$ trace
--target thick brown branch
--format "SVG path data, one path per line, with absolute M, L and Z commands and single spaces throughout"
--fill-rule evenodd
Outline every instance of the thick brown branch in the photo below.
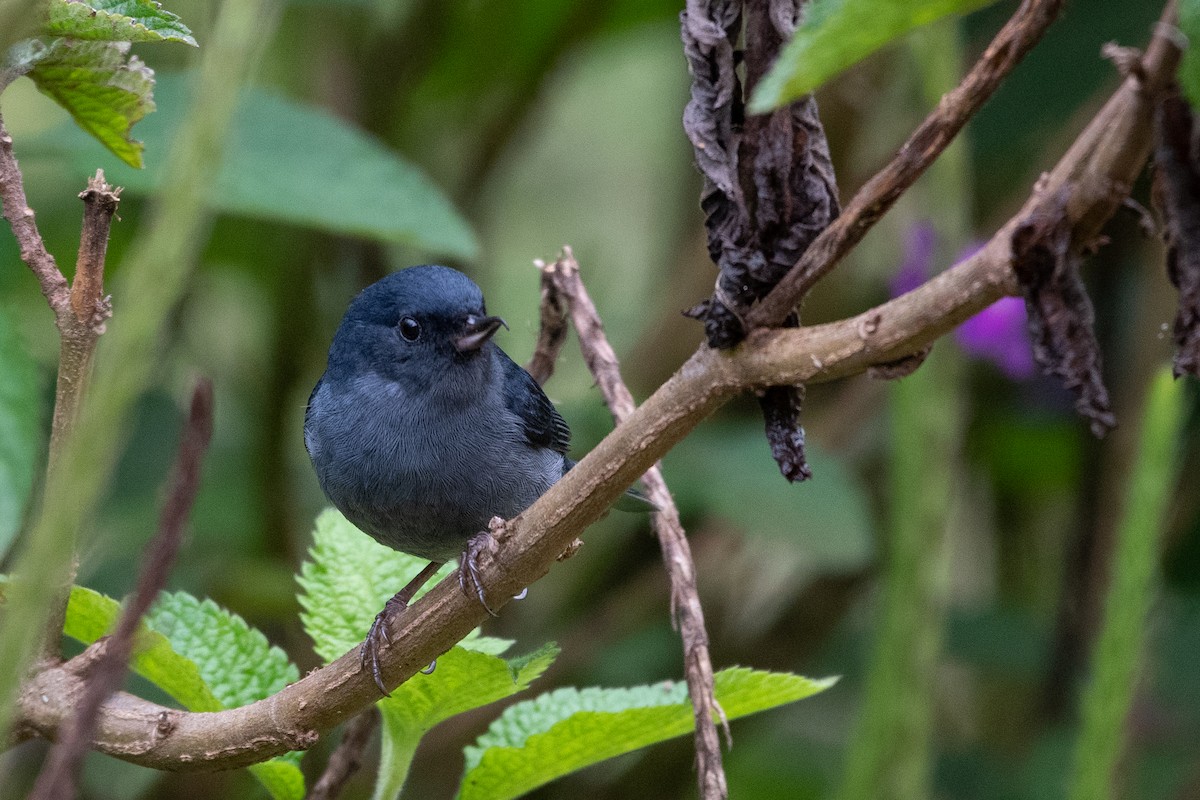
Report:
M 1129 76 L 1022 209 L 981 251 L 911 292 L 853 318 L 806 328 L 755 331 L 740 347 L 719 353 L 702 346 L 679 370 L 536 503 L 507 525 L 494 559 L 484 565 L 484 579 L 498 605 L 545 574 L 565 548 L 629 486 L 717 407 L 741 391 L 784 383 L 821 382 L 863 372 L 874 364 L 893 361 L 919 350 L 1004 295 L 1016 293 L 1010 246 L 1014 226 L 1056 194 L 1055 186 L 1073 184 L 1066 212 L 1080 241 L 1090 241 L 1144 163 L 1150 140 L 1151 110 L 1176 67 L 1180 53 L 1161 24 L 1138 73 Z M 214 770 L 247 765 L 290 750 L 310 748 L 321 730 L 329 729 L 372 705 L 379 697 L 370 675 L 360 670 L 357 648 L 264 701 L 216 713 L 189 713 L 163 707 L 120 692 L 101 707 L 94 744 L 97 749 L 142 765 L 174 770 Z M 399 620 L 382 664 L 386 684 L 394 687 L 418 671 L 481 623 L 486 612 L 451 580 L 434 588 Z M 82 679 L 60 665 L 39 671 L 20 694 L 21 725 L 53 739 L 81 692 Z
M 123 611 L 115 631 L 64 666 L 85 681 L 82 699 L 67 723 L 63 735 L 49 753 L 30 796 L 31 800 L 49 800 L 75 796 L 78 770 L 88 749 L 101 704 L 120 686 L 125 675 L 139 623 L 165 585 L 182 540 L 185 523 L 199 487 L 201 461 L 211 438 L 213 422 L 213 391 L 211 382 L 202 379 L 193 392 L 189 415 L 179 450 L 173 480 L 157 531 L 141 570 L 132 600 Z
M 728 797 L 728 792 L 714 716 L 723 721 L 728 736 L 728 724 L 714 694 L 714 678 L 707 631 L 698 592 L 694 560 L 673 499 L 657 463 L 644 474 L 643 481 L 648 497 L 658 507 L 651 520 L 670 580 L 672 620 L 683 638 L 686 679 L 694 711 L 698 782 L 701 797 L 707 800 Z M 542 266 L 543 275 L 555 288 L 558 296 L 564 298 L 579 339 L 583 356 L 618 424 L 628 418 L 636 408 L 634 400 L 621 377 L 617 357 L 606 337 L 600 317 L 581 279 L 578 265 L 569 246 L 555 263 Z
M 936 159 L 1023 57 L 1039 40 L 1061 9 L 1064 0 L 1023 0 L 1020 7 L 998 33 L 980 58 L 956 88 L 944 96 L 938 106 L 912 134 L 890 162 L 858 191 L 836 220 L 823 230 L 795 265 L 771 292 L 746 315 L 749 328 L 779 326 L 817 281 L 833 269 L 895 202 Z

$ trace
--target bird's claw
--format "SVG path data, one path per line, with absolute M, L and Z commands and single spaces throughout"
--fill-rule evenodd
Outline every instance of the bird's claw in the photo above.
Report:
M 482 581 L 482 577 L 478 561 L 479 556 L 483 551 L 491 552 L 495 546 L 495 541 L 489 532 L 481 531 L 469 540 L 460 560 L 459 579 L 460 589 L 468 597 L 474 596 L 491 616 L 496 617 L 497 613 L 488 605 Z
M 365 670 L 369 661 L 373 679 L 381 694 L 385 697 L 391 697 L 383 681 L 379 658 L 381 639 L 385 647 L 390 647 L 392 643 L 389 631 L 389 623 L 391 615 L 403 611 L 407 606 L 406 601 L 399 601 L 394 597 L 386 602 L 383 609 L 376 615 L 360 648 L 360 671 Z

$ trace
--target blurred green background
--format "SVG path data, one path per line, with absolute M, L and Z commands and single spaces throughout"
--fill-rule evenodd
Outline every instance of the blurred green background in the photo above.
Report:
M 298 624 L 293 575 L 309 544 L 312 519 L 325 504 L 302 447 L 302 413 L 335 326 L 354 292 L 393 269 L 434 260 L 467 270 L 511 328 L 498 341 L 518 362 L 528 359 L 536 333 L 539 293 L 533 261 L 572 245 L 636 397 L 646 397 L 701 341 L 701 327 L 678 314 L 711 291 L 696 175 L 680 122 L 689 84 L 678 35 L 679 3 L 656 0 L 407 0 L 293 1 L 271 38 L 231 148 L 243 158 L 218 179 L 218 215 L 185 301 L 173 318 L 156 387 L 139 405 L 137 425 L 101 513 L 86 534 L 79 582 L 118 597 L 131 590 L 134 563 L 154 529 L 161 482 L 172 459 L 186 387 L 197 372 L 212 377 L 217 387 L 216 433 L 189 538 L 169 586 L 212 598 L 259 626 L 305 670 L 320 664 Z M 1109 385 L 1122 426 L 1103 443 L 1092 439 L 1055 381 L 1010 379 L 990 363 L 966 358 L 948 338 L 936 351 L 954 365 L 950 398 L 934 382 L 918 403 L 932 417 L 962 408 L 946 469 L 952 490 L 945 642 L 933 676 L 934 796 L 1015 800 L 1061 797 L 1115 528 L 1148 375 L 1169 358 L 1174 296 L 1163 275 L 1161 244 L 1141 234 L 1135 214 L 1120 213 L 1107 230 L 1112 240 L 1088 268 Z M 863 678 L 879 612 L 878 560 L 890 545 L 889 384 L 862 377 L 810 388 L 804 417 L 815 480 L 788 487 L 771 462 L 753 399 L 737 400 L 703 425 L 664 462 L 695 552 L 716 663 L 845 677 L 814 699 L 735 723 L 726 762 L 734 798 L 828 798 L 835 791 L 863 697 Z M 804 305 L 806 322 L 832 321 L 885 299 L 915 229 L 933 224 L 937 270 L 1010 216 L 1118 82 L 1098 53 L 1103 42 L 1142 45 L 1158 10 L 1154 3 L 1076 1 L 967 129 L 964 146 L 921 182 Z M 562 564 L 486 629 L 530 649 L 555 639 L 564 653 L 537 687 L 641 684 L 683 675 L 679 642 L 668 621 L 667 580 L 643 517 L 615 514 L 593 527 L 579 556 Z M 1163 554 L 1164 585 L 1148 629 L 1150 644 L 1129 725 L 1131 747 L 1122 767 L 1127 798 L 1200 798 L 1200 501 L 1195 420 Z M 80 188 L 98 165 L 127 187 L 109 251 L 113 276 L 144 218 L 146 189 L 187 101 L 185 76 L 197 56 L 186 48 L 136 45 L 134 51 L 159 72 L 158 111 L 133 131 L 147 142 L 147 176 L 121 169 L 25 80 L 5 91 L 3 109 L 47 245 L 67 270 L 77 247 Z M 931 106 L 930 89 L 966 66 L 1017 4 L 1006 1 L 883 50 L 818 93 L 844 200 L 880 166 Z M 684 738 L 589 769 L 536 792 L 542 798 L 694 797 L 692 741 Z M 90 798 L 264 797 L 246 773 L 169 776 L 92 755 L 84 795 Z M 0 312 L 41 366 L 47 430 L 58 342 L 51 315 L 7 232 L 0 236 Z M 498 711 L 491 707 L 436 728 L 418 754 L 407 797 L 448 797 L 462 771 L 462 749 Z M 576 456 L 585 453 L 612 425 L 577 351 L 569 345 L 547 390 L 573 428 Z M 204 45 L 215 3 L 172 4 Z M 30 742 L 15 752 L 18 771 L 35 772 L 44 745 Z M 345 796 L 368 797 L 373 770 L 367 767 Z M 135 296 L 114 296 L 114 327 Z M 304 762 L 310 774 L 324 765 L 325 744 Z

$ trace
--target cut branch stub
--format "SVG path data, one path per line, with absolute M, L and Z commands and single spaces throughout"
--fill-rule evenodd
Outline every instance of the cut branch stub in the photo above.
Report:
M 713 296 L 685 313 L 704 322 L 709 346 L 728 349 L 743 340 L 749 331 L 743 318 L 753 304 L 769 293 L 838 212 L 837 189 L 825 134 L 812 96 L 765 115 L 746 118 L 743 99 L 765 73 L 797 23 L 800 3 L 795 0 L 749 0 L 742 2 L 692 2 L 682 17 L 684 47 L 693 79 L 691 98 L 684 115 L 684 127 L 694 147 L 697 165 L 705 178 L 700 202 L 705 215 L 709 255 L 720 270 Z M 790 482 L 811 477 L 804 455 L 804 434 L 798 422 L 804 393 L 798 387 L 773 387 L 760 396 L 768 438 L 780 470 Z M 744 19 L 746 81 L 744 88 L 735 70 L 737 58 L 734 47 Z M 789 328 L 799 323 L 794 314 L 784 325 Z
M 1177 350 L 1174 362 L 1174 374 L 1178 377 L 1184 374 L 1200 377 L 1200 165 L 1197 158 L 1197 134 L 1191 109 L 1177 91 L 1171 91 L 1160 104 L 1156 118 L 1155 178 L 1153 197 L 1165 221 L 1168 277 L 1179 292 L 1179 303 L 1173 333 Z
M 1072 226 L 1066 210 L 1071 190 L 1065 186 L 1050 205 L 1049 211 L 1030 214 L 1016 226 L 1011 239 L 1013 266 L 1024 296 L 1029 318 L 1029 328 L 1035 358 L 1046 374 L 1057 376 L 1075 396 L 1075 409 L 1089 421 L 1093 434 L 1099 438 L 1116 425 L 1107 390 L 1102 381 L 1100 352 L 1094 331 L 1094 310 L 1079 273 L 1079 253 L 1072 246 Z

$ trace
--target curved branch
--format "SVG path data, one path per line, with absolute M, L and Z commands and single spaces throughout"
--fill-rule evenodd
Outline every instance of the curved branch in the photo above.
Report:
M 920 349 L 999 298 L 1016 292 L 1010 245 L 1012 231 L 1029 213 L 1046 213 L 1060 186 L 1070 183 L 1072 190 L 1064 213 L 1078 243 L 1090 242 L 1121 200 L 1148 155 L 1152 107 L 1176 69 L 1180 53 L 1161 25 L 1146 55 L 1050 174 L 1044 177 L 1021 212 L 1008 222 L 980 252 L 911 292 L 850 319 L 814 327 L 755 331 L 739 348 L 718 352 L 702 346 L 678 371 L 537 502 L 507 525 L 495 554 L 484 558 L 482 567 L 492 598 L 510 597 L 548 572 L 558 555 L 634 481 L 720 405 L 741 391 L 768 385 L 821 382 L 863 372 L 873 364 L 895 360 Z M 288 750 L 309 748 L 328 729 L 369 707 L 379 696 L 370 674 L 360 671 L 357 649 L 268 698 L 245 707 L 210 713 L 191 713 L 162 707 L 127 694 L 115 695 L 101 710 L 94 745 L 99 750 L 141 765 L 170 770 L 216 770 L 248 765 Z M 381 669 L 387 686 L 398 686 L 480 624 L 487 613 L 451 580 L 441 583 L 396 620 Z M 39 672 L 25 687 L 20 699 L 21 725 L 52 739 L 83 692 L 83 680 L 69 663 Z M 1174 21 L 1172 1 L 1163 19 Z

